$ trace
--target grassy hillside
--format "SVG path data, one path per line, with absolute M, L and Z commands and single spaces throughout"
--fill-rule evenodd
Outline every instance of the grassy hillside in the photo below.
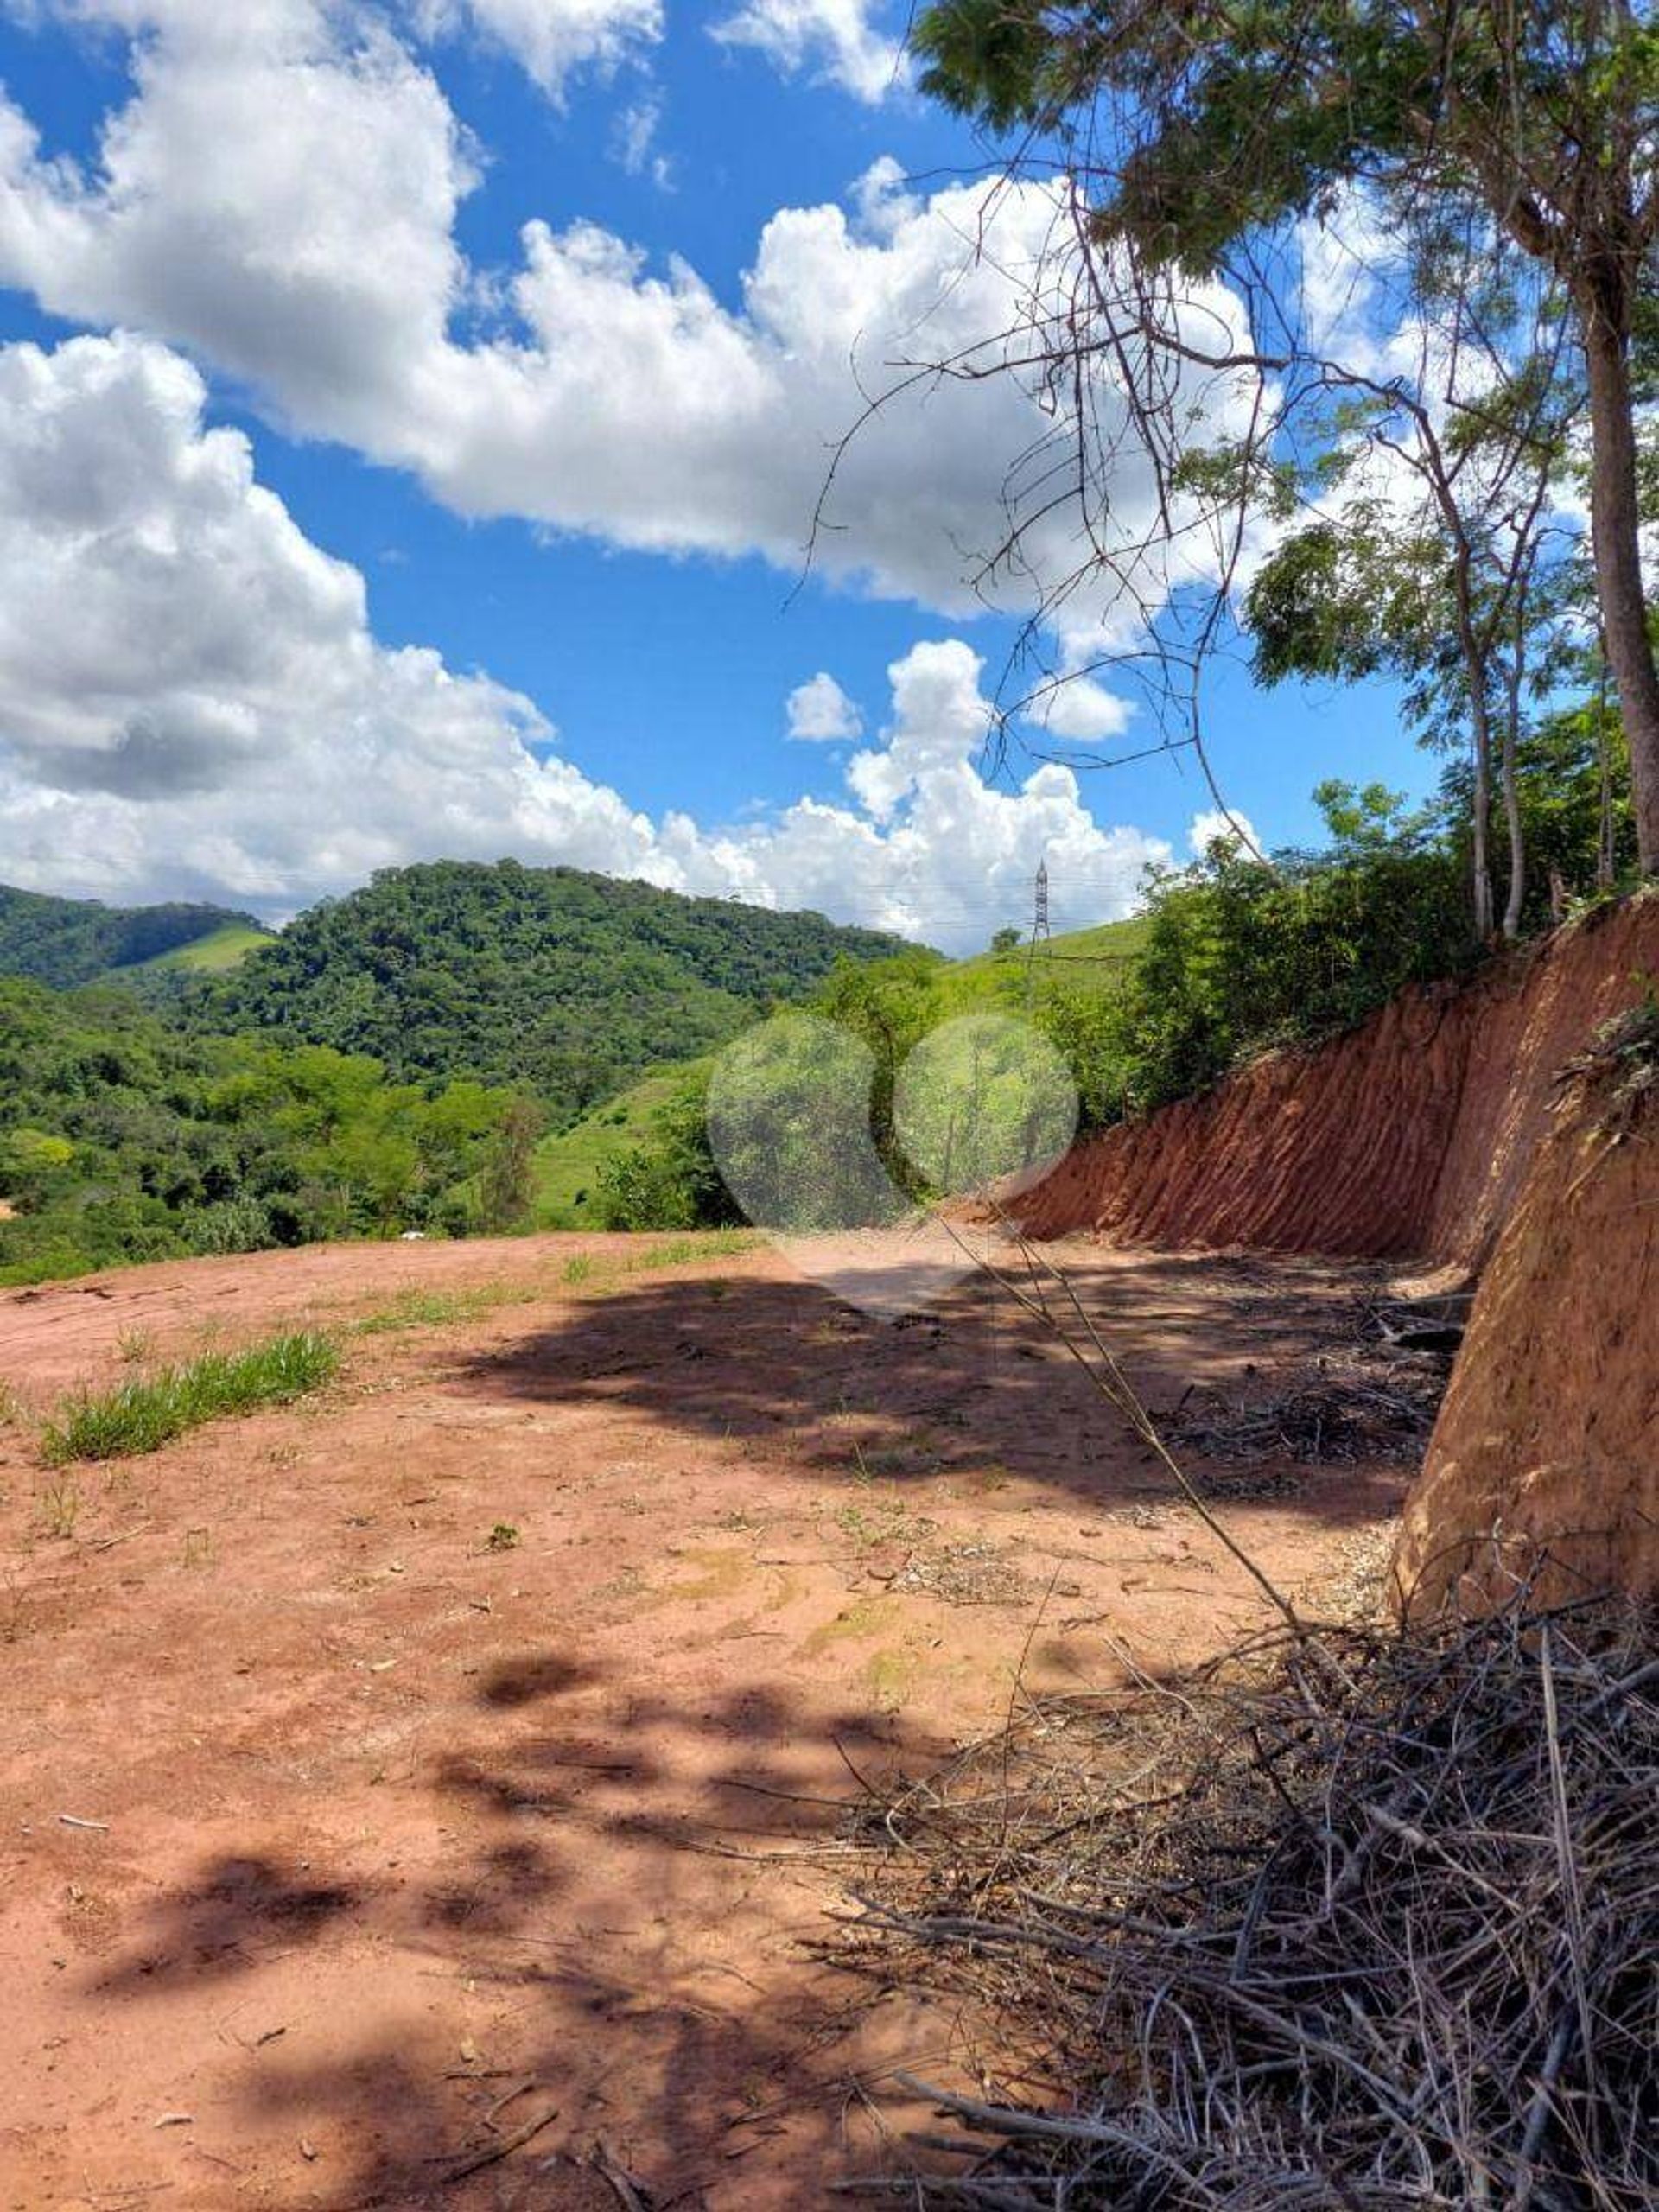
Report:
M 274 940 L 271 933 L 247 921 L 232 920 L 201 937 L 181 944 L 137 964 L 130 972 L 134 975 L 182 974 L 222 974 L 237 967 L 250 952 L 270 945 Z
M 188 1024 L 209 1032 L 256 1031 L 373 1056 L 400 1080 L 463 1075 L 533 1091 L 557 1128 L 657 1063 L 703 1052 L 735 1034 L 769 1006 L 806 992 L 842 957 L 876 958 L 899 950 L 899 939 L 835 925 L 815 913 L 778 913 L 726 901 L 700 899 L 567 868 L 537 869 L 508 861 L 492 865 L 440 862 L 384 872 L 361 890 L 302 913 L 255 960 L 193 984 L 180 1006 Z
M 969 976 L 1023 975 L 1028 957 L 1037 970 L 1082 988 L 1109 982 L 1113 970 L 1132 960 L 1144 946 L 1151 926 L 1149 917 L 1137 916 L 1058 935 L 1030 950 L 1024 943 L 1008 953 L 986 952 L 954 964 L 960 974 Z M 1080 971 L 1093 968 L 1093 976 Z
M 178 903 L 134 908 L 112 907 L 93 900 L 67 899 L 0 885 L 0 976 L 18 976 L 62 989 L 92 982 L 111 971 L 137 970 L 188 947 L 237 935 L 243 944 L 266 936 L 251 916 L 214 906 Z
M 708 1058 L 677 1062 L 652 1071 L 588 1111 L 569 1128 L 542 1139 L 535 1152 L 533 1216 L 537 1227 L 550 1230 L 594 1226 L 601 1221 L 596 1205 L 602 1171 L 619 1155 L 650 1140 L 657 1115 L 712 1065 Z

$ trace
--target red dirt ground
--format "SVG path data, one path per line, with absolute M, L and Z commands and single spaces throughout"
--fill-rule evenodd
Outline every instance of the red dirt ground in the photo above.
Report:
M 853 1871 L 836 1834 L 861 1777 L 918 1770 L 1005 1713 L 1016 1684 L 1089 1686 L 1195 1656 L 1259 1619 L 1261 1601 L 1071 1364 L 982 1280 L 963 1284 L 934 1315 L 895 1325 L 860 1316 L 766 1251 L 653 1267 L 646 1240 L 543 1238 L 494 1244 L 341 1248 L 154 1267 L 0 1297 L 0 1370 L 21 1410 L 0 1434 L 0 1657 L 8 1686 L 0 1800 L 0 2208 L 427 2207 L 594 2212 L 622 2200 L 586 2163 L 597 2142 L 662 2205 L 747 2212 L 827 2205 L 835 2177 L 881 2167 L 879 2074 L 897 2060 L 957 2074 L 967 2060 L 955 2022 L 817 1965 L 810 1950 Z M 1060 1249 L 1154 1408 L 1331 1341 L 1369 1268 Z M 304 1405 L 206 1429 L 149 1458 L 54 1476 L 41 1466 L 30 1420 L 70 1387 L 305 1319 L 341 1331 L 345 1379 Z M 1407 1471 L 1308 1470 L 1302 1495 L 1223 1509 L 1281 1587 L 1306 1592 L 1396 1506 Z M 350 1321 L 404 1293 L 495 1285 L 527 1296 L 438 1325 L 352 1336 Z M 552 2113 L 524 2145 L 464 2176 L 458 2165 Z

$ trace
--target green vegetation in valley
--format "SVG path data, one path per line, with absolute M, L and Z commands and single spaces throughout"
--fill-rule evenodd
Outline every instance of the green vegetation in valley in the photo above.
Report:
M 188 1363 L 164 1366 L 103 1392 L 84 1392 L 68 1400 L 42 1430 L 42 1452 L 49 1465 L 152 1452 L 189 1430 L 213 1420 L 291 1402 L 323 1386 L 338 1373 L 339 1354 L 327 1337 L 308 1331 L 284 1334 L 236 1352 L 208 1352 Z
M 836 925 L 812 913 L 782 913 L 725 900 L 696 899 L 568 868 L 534 868 L 507 861 L 490 865 L 443 861 L 383 872 L 361 890 L 300 915 L 258 958 L 195 986 L 182 1002 L 183 1017 L 197 1030 L 223 1033 L 251 1031 L 373 1057 L 398 1081 L 461 1076 L 530 1091 L 557 1129 L 653 1065 L 700 1053 L 734 1037 L 760 1014 L 812 988 L 842 957 L 874 957 L 896 950 L 899 939 Z
M 60 995 L 18 980 L 0 982 L 0 1192 L 11 1212 L 0 1222 L 0 1283 L 60 1278 L 117 1263 L 417 1230 L 446 1235 L 521 1226 L 527 1214 L 534 1111 L 511 1092 L 474 1083 L 397 1084 L 369 1058 L 250 1039 L 187 1037 L 114 988 Z
M 840 964 L 807 1002 L 866 1048 L 869 1081 L 860 1088 L 857 1139 L 833 1146 L 799 1116 L 802 1141 L 817 1146 L 811 1175 L 773 1164 L 792 1189 L 814 1189 L 833 1214 L 848 1193 L 827 1189 L 831 1158 L 870 1166 L 865 1122 L 893 1192 L 930 1196 L 929 1164 L 909 1158 L 895 1124 L 895 1089 L 922 1042 L 963 1015 L 1001 1013 L 1026 1018 L 1059 1054 L 1077 1086 L 1084 1128 L 1107 1125 L 1212 1086 L 1236 1065 L 1267 1050 L 1312 1045 L 1354 1026 L 1405 986 L 1465 976 L 1487 953 L 1474 931 L 1469 889 L 1466 774 L 1459 766 L 1447 772 L 1437 800 L 1416 809 L 1384 787 L 1327 783 L 1317 791 L 1329 836 L 1317 850 L 1281 849 L 1264 861 L 1224 839 L 1194 866 L 1152 876 L 1143 916 L 1054 940 L 1047 959 L 1017 943 L 958 963 L 912 950 L 882 962 Z M 1636 857 L 1626 782 L 1618 750 L 1578 710 L 1548 717 L 1519 750 L 1516 787 L 1528 848 L 1545 859 L 1524 913 L 1529 928 L 1548 927 L 1557 903 L 1606 895 L 1597 886 L 1630 880 Z M 656 1100 L 645 1135 L 600 1162 L 594 1179 L 600 1225 L 641 1229 L 731 1219 L 732 1200 L 715 1168 L 704 1122 L 705 1066 Z M 783 1096 L 773 1126 L 796 1126 Z M 914 1128 L 935 1124 L 924 1103 Z
M 888 953 L 899 941 L 798 916 L 677 896 L 576 872 L 440 864 L 384 874 L 357 896 L 314 910 L 277 938 L 220 909 L 118 910 L 16 893 L 0 899 L 0 945 L 66 976 L 99 976 L 98 983 L 55 995 L 35 981 L 0 981 L 0 1283 L 48 1280 L 123 1262 L 410 1231 L 451 1236 L 600 1220 L 588 1201 L 604 1160 L 678 1094 L 679 1079 L 644 1085 L 637 1105 L 611 1103 L 543 1142 L 596 1094 L 671 1052 L 729 1039 L 780 999 L 809 988 L 849 953 Z M 654 1225 L 690 1228 L 709 1214 L 659 1208 Z
M 1122 1062 L 1099 1042 L 1109 1026 L 1109 1013 L 1151 931 L 1150 917 L 1139 916 L 1057 935 L 1033 946 L 1013 931 L 1001 946 L 955 963 L 913 947 L 885 960 L 842 963 L 806 1000 L 808 1008 L 849 1025 L 870 1044 L 888 1078 L 919 1039 L 947 1020 L 988 1013 L 1031 1014 L 1089 1090 L 1084 1109 L 1096 1121 L 1112 1118 L 1121 1102 Z M 538 1147 L 537 1218 L 539 1226 L 648 1230 L 735 1218 L 736 1210 L 713 1165 L 702 1125 L 712 1059 L 706 1058 L 653 1071 Z
M 175 903 L 130 909 L 111 907 L 96 901 L 67 899 L 0 886 L 0 976 L 19 976 L 62 989 L 91 982 L 111 972 L 162 963 L 191 946 L 205 949 L 204 964 L 226 965 L 226 949 L 233 941 L 243 950 L 270 938 L 251 916 L 213 906 Z
M 958 962 L 804 917 L 776 916 L 556 871 L 435 867 L 381 878 L 358 900 L 323 908 L 220 977 L 177 972 L 175 949 L 157 957 L 169 992 L 151 1007 L 109 984 L 59 995 L 29 982 L 0 982 L 0 1283 L 37 1281 L 130 1261 L 408 1231 L 450 1236 L 526 1227 L 675 1230 L 736 1227 L 742 1212 L 715 1166 L 705 1124 L 713 1052 L 779 1005 L 779 989 L 854 1039 L 869 1064 L 840 1103 L 841 1159 L 877 1211 L 927 1195 L 941 1162 L 967 1158 L 958 1120 L 912 1098 L 911 1124 L 930 1157 L 912 1161 L 894 1128 L 895 1085 L 921 1041 L 969 1015 L 1027 1020 L 1071 1071 L 1085 1128 L 1103 1126 L 1210 1085 L 1251 1053 L 1335 1034 L 1408 983 L 1462 975 L 1483 956 L 1469 901 L 1468 772 L 1448 770 L 1434 803 L 1414 810 L 1382 787 L 1322 786 L 1326 842 L 1262 861 L 1222 843 L 1195 866 L 1150 879 L 1143 914 L 1031 946 L 1009 931 L 988 952 Z M 1518 747 L 1515 783 L 1531 871 L 1525 926 L 1627 879 L 1636 859 L 1626 765 L 1617 724 L 1594 705 L 1544 716 Z M 524 1088 L 414 1071 L 411 1064 L 463 1055 L 471 1040 L 498 1062 L 528 1059 L 580 1090 L 614 1064 L 634 1077 L 602 1103 L 558 1116 Z M 351 1007 L 375 1036 L 403 1009 L 410 1032 L 397 1070 L 326 1041 L 294 1042 L 302 1019 L 352 1032 Z M 538 970 L 563 976 L 536 1045 L 508 978 Z M 985 1046 L 1005 1117 L 1022 1112 L 993 1040 Z M 270 1023 L 241 1037 L 206 1033 L 207 1016 L 254 1020 Z M 690 1032 L 700 1050 L 677 1063 L 649 1048 Z M 787 1168 L 738 1143 L 760 1181 Z M 775 1054 L 750 1086 L 791 1077 Z M 377 963 L 398 979 L 384 991 L 371 980 Z

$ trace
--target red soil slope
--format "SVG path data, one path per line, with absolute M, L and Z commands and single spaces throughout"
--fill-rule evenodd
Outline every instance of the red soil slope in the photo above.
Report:
M 1025 1230 L 1039 1239 L 1091 1230 L 1116 1243 L 1198 1249 L 1236 1247 L 1423 1260 L 1475 1270 L 1482 1267 L 1516 1199 L 1550 1116 L 1556 1073 L 1605 1020 L 1637 1001 L 1645 976 L 1659 972 L 1659 893 L 1649 893 L 1600 911 L 1459 989 L 1440 987 L 1404 993 L 1354 1033 L 1318 1051 L 1270 1054 L 1235 1074 L 1211 1093 L 1108 1132 L 1078 1147 L 1018 1209 Z
M 1274 1054 L 1240 1071 L 1211 1094 L 1109 1133 L 1081 1148 L 1025 1202 L 1022 1224 L 1038 1237 L 1090 1230 L 1116 1243 L 1256 1248 L 1409 1259 L 1482 1276 L 1468 1332 L 1420 1479 L 1408 1497 L 1397 1570 L 1414 1605 L 1497 1596 L 1548 1553 L 1550 1584 L 1659 1592 L 1659 1109 L 1626 1125 L 1612 1145 L 1595 1083 L 1560 1077 L 1607 1020 L 1636 1004 L 1659 969 L 1659 892 L 1648 892 L 1563 931 L 1464 988 L 1408 992 L 1352 1034 L 1314 1052 Z
M 1645 1594 L 1659 1592 L 1659 1105 L 1650 1090 L 1635 1114 L 1610 1109 L 1605 1086 L 1580 1080 L 1566 1090 L 1482 1281 L 1465 1341 L 1420 1478 L 1408 1499 L 1396 1568 L 1413 1604 L 1427 1609 L 1452 1592 L 1465 1605 L 1499 1598 L 1547 1552 L 1551 1594 L 1612 1586 Z

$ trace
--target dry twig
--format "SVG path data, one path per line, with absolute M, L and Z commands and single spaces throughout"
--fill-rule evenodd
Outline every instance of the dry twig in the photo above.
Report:
M 1583 1603 L 1542 1613 L 1524 1592 L 1493 1618 L 1399 1628 L 1351 1624 L 1320 1630 L 1340 1669 L 1312 1663 L 1302 1637 L 1275 1629 L 1180 1682 L 1027 1707 L 1001 1738 L 882 1806 L 868 1834 L 905 1846 L 883 1856 L 842 1955 L 882 1976 L 960 1993 L 990 2026 L 1007 2089 L 973 2095 L 912 2083 L 984 2146 L 964 2168 L 903 2180 L 911 2202 L 1146 2212 L 1328 2212 L 1479 2203 L 1517 2212 L 1643 2212 L 1659 2200 L 1659 1722 L 1651 1617 Z M 890 2175 L 853 2189 L 895 2195 Z

